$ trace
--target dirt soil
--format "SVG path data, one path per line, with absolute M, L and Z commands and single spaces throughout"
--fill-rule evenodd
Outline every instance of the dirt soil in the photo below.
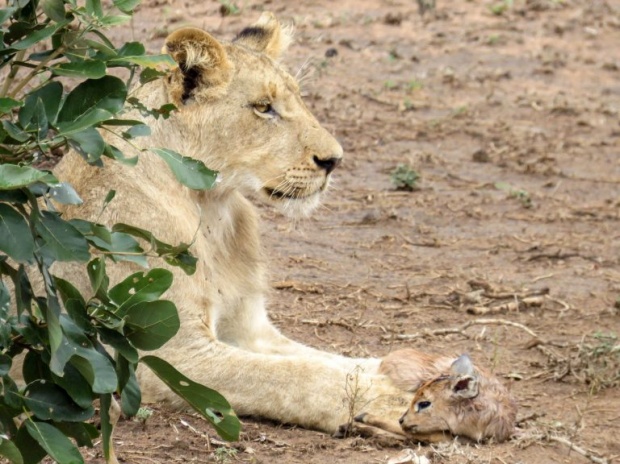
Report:
M 269 251 L 272 273 L 271 318 L 287 335 L 313 346 L 353 356 L 381 356 L 405 346 L 439 353 L 467 353 L 508 382 L 520 405 L 519 436 L 505 444 L 453 445 L 414 448 L 435 463 L 545 463 L 620 462 L 620 227 L 620 4 L 619 0 L 438 0 L 435 10 L 430 0 L 297 0 L 238 1 L 236 14 L 221 16 L 222 1 L 146 0 L 122 39 L 146 40 L 153 51 L 160 50 L 166 33 L 182 25 L 197 25 L 226 40 L 257 18 L 262 10 L 273 10 L 282 21 L 296 24 L 296 41 L 285 61 L 294 74 L 300 69 L 306 103 L 343 144 L 346 160 L 335 174 L 335 185 L 315 217 L 294 223 L 263 206 L 265 246 Z M 204 420 L 156 405 L 145 425 L 130 419 L 120 422 L 115 442 L 121 463 L 219 462 L 288 463 L 385 463 L 403 450 L 358 437 L 340 440 L 321 433 L 244 417 L 240 443 L 223 444 Z M 392 181 L 394 168 L 402 164 L 420 175 L 412 191 L 398 190 Z M 90 462 L 103 462 L 97 450 L 84 450 Z M 418 4 L 432 6 L 422 16 Z

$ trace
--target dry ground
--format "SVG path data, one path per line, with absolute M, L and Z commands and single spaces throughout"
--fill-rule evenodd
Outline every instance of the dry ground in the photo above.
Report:
M 457 446 L 419 449 L 435 463 L 493 462 L 497 463 L 620 462 L 620 354 L 617 337 L 620 333 L 620 2 L 616 0 L 437 0 L 436 8 L 421 16 L 414 0 L 263 0 L 238 0 L 239 13 L 222 18 L 219 1 L 146 0 L 126 36 L 148 41 L 154 51 L 160 48 L 167 32 L 187 23 L 207 28 L 219 37 L 230 38 L 267 8 L 277 13 L 282 20 L 296 23 L 297 40 L 286 61 L 294 72 L 303 67 L 305 100 L 322 122 L 340 138 L 347 156 L 323 208 L 313 218 L 293 224 L 264 207 L 264 232 L 272 267 L 271 316 L 284 333 L 307 344 L 346 354 L 380 356 L 398 348 L 413 347 L 435 352 L 467 352 L 508 381 L 520 405 L 521 437 L 501 445 Z M 401 451 L 359 438 L 337 440 L 323 434 L 244 417 L 242 440 L 231 447 L 218 442 L 212 430 L 199 418 L 157 406 L 144 426 L 132 420 L 120 423 L 116 447 L 123 463 L 226 462 L 292 463 L 384 463 Z M 421 177 L 414 192 L 396 190 L 391 181 L 391 171 L 399 164 L 410 165 Z M 588 459 L 558 441 L 558 437 L 593 453 Z M 90 462 L 102 462 L 95 451 L 87 451 Z

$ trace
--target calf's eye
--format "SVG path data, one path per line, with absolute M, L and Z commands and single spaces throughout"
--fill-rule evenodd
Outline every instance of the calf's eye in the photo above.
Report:
M 416 412 L 419 412 L 431 406 L 431 402 L 429 401 L 421 401 L 416 404 Z

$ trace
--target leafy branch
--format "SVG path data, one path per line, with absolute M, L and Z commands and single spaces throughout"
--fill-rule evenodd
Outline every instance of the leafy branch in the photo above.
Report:
M 191 275 L 197 262 L 190 252 L 190 244 L 167 244 L 148 231 L 124 223 L 108 226 L 78 218 L 66 219 L 57 211 L 65 205 L 79 205 L 83 201 L 71 185 L 62 182 L 50 172 L 40 168 L 40 163 L 71 149 L 80 154 L 85 162 L 103 167 L 102 157 L 133 166 L 139 159 L 127 157 L 100 134 L 113 133 L 141 152 L 132 139 L 150 134 L 144 122 L 122 119 L 127 108 L 138 109 L 143 116 L 168 117 L 175 108 L 172 104 L 150 109 L 129 94 L 129 86 L 138 72 L 141 85 L 164 74 L 173 62 L 165 55 L 148 55 L 143 44 L 131 41 L 117 48 L 103 31 L 128 21 L 140 0 L 114 0 L 108 9 L 98 0 L 87 0 L 80 6 L 76 0 L 10 0 L 5 8 L 0 8 L 0 70 L 5 69 L 6 77 L 0 88 L 0 456 L 15 464 L 39 463 L 46 455 L 62 464 L 84 462 L 78 447 L 91 445 L 100 432 L 89 422 L 95 413 L 93 401 L 100 400 L 102 445 L 107 463 L 116 462 L 111 436 L 116 414 L 114 395 L 120 396 L 120 409 L 127 417 L 137 414 L 142 397 L 135 373 L 138 363 L 143 363 L 207 419 L 224 439 L 237 439 L 240 425 L 228 402 L 216 392 L 194 382 L 156 356 L 141 356 L 139 352 L 157 350 L 175 335 L 181 325 L 175 304 L 162 298 L 173 282 L 170 270 L 147 267 L 159 258 Z M 200 162 L 163 148 L 152 148 L 166 162 L 180 183 L 194 189 L 211 188 L 217 175 Z M 82 265 L 91 287 L 85 290 L 51 272 L 53 263 Z M 125 260 L 146 268 L 111 286 L 106 265 Z M 19 383 L 12 368 L 18 355 L 24 359 Z M 125 69 L 126 80 L 107 74 L 109 68 Z M 102 211 L 115 198 L 113 189 L 102 200 Z M 66 85 L 65 78 L 77 79 L 77 85 Z M 20 78 L 20 69 L 28 70 Z

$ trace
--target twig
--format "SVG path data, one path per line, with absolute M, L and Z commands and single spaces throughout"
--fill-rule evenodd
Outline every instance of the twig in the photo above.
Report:
M 528 297 L 520 299 L 515 296 L 514 300 L 503 304 L 492 306 L 476 306 L 467 309 L 467 313 L 475 315 L 484 315 L 518 311 L 521 307 L 536 306 L 542 306 L 544 300 L 542 296 L 538 296 Z
M 594 455 L 589 451 L 576 445 L 572 442 L 566 438 L 558 436 L 551 436 L 551 435 L 547 437 L 550 441 L 554 441 L 565 445 L 579 454 L 597 464 L 608 464 L 608 460 Z
M 396 334 L 383 336 L 383 339 L 389 339 L 394 338 L 400 340 L 413 340 L 419 338 L 429 337 L 441 335 L 455 334 L 459 334 L 467 338 L 471 338 L 464 331 L 471 326 L 480 325 L 503 325 L 518 328 L 524 331 L 534 338 L 536 339 L 540 339 L 536 333 L 523 324 L 503 319 L 476 319 L 478 320 L 469 321 L 459 327 L 451 328 L 444 328 L 433 330 L 426 330 L 412 334 Z

